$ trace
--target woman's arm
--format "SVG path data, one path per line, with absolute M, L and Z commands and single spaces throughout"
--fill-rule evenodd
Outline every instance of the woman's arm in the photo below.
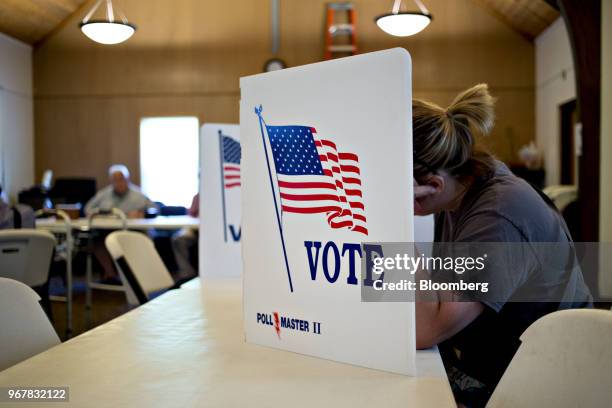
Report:
M 431 347 L 453 336 L 464 328 L 480 315 L 484 309 L 484 305 L 479 302 L 442 302 L 433 300 L 431 301 L 416 301 L 416 345 L 417 349 L 422 349 Z

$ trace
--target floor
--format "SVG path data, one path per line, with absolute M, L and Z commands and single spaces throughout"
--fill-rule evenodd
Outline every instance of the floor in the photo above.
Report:
M 73 300 L 73 329 L 72 338 L 84 332 L 109 321 L 127 312 L 130 308 L 127 304 L 125 294 L 120 292 L 93 290 L 92 297 L 91 322 L 87 323 L 87 315 L 85 305 L 85 280 L 81 277 L 75 277 Z M 69 338 L 66 332 L 66 303 L 58 301 L 51 301 L 52 318 L 54 327 L 63 342 Z

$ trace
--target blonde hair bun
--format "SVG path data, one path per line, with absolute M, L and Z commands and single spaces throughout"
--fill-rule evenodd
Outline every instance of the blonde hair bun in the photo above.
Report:
M 494 109 L 495 99 L 490 95 L 487 84 L 481 83 L 460 93 L 446 110 L 448 114 L 452 119 L 457 120 L 468 125 L 468 126 L 484 135 L 488 135 L 493 128 L 495 117 Z
M 413 116 L 414 172 L 416 176 L 443 169 L 457 176 L 469 176 L 481 178 L 485 177 L 492 172 L 495 165 L 494 158 L 476 145 L 474 133 L 488 135 L 493 128 L 495 117 L 494 109 L 495 99 L 490 95 L 487 84 L 479 84 L 460 93 L 449 106 L 445 109 L 433 103 L 419 100 L 413 100 L 412 112 Z

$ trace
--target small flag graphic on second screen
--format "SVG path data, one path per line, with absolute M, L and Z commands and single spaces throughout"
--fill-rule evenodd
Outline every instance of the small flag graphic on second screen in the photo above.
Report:
M 273 157 L 282 213 L 313 214 L 325 214 L 329 226 L 334 229 L 348 229 L 366 235 L 368 234 L 364 205 L 362 199 L 359 159 L 356 154 L 340 151 L 334 142 L 328 139 L 319 137 L 315 128 L 307 126 L 266 126 Z
M 223 158 L 223 181 L 225 189 L 240 187 L 240 168 L 241 150 L 240 143 L 229 136 L 223 135 L 220 130 L 219 134 L 221 139 L 220 143 L 220 147 L 222 151 L 221 155 Z

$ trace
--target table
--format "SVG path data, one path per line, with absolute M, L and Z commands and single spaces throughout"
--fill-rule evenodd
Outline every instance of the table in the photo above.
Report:
M 181 289 L 195 289 L 200 288 L 201 284 L 201 277 L 198 276 L 186 282 L 181 285 L 180 286 Z
M 152 229 L 169 230 L 184 228 L 199 228 L 199 219 L 189 216 L 158 216 L 154 218 L 145 218 L 127 219 L 127 229 L 134 230 L 148 230 Z M 36 219 L 36 228 L 44 229 L 53 232 L 64 232 L 66 229 L 65 222 L 50 218 L 45 219 Z M 99 217 L 95 219 L 93 224 L 95 229 L 108 230 L 123 229 L 121 220 L 114 218 Z M 85 232 L 89 230 L 89 223 L 87 218 L 80 218 L 71 221 L 71 226 L 73 230 Z
M 69 386 L 70 404 L 37 403 L 36 407 L 72 406 L 77 407 L 119 406 L 140 407 L 298 407 L 311 408 L 320 406 L 341 407 L 456 407 L 437 349 L 417 352 L 417 377 L 410 377 L 348 365 L 245 343 L 242 322 L 241 283 L 239 279 L 204 281 L 203 288 L 173 290 L 122 316 L 10 368 L 0 373 L 0 386 Z

